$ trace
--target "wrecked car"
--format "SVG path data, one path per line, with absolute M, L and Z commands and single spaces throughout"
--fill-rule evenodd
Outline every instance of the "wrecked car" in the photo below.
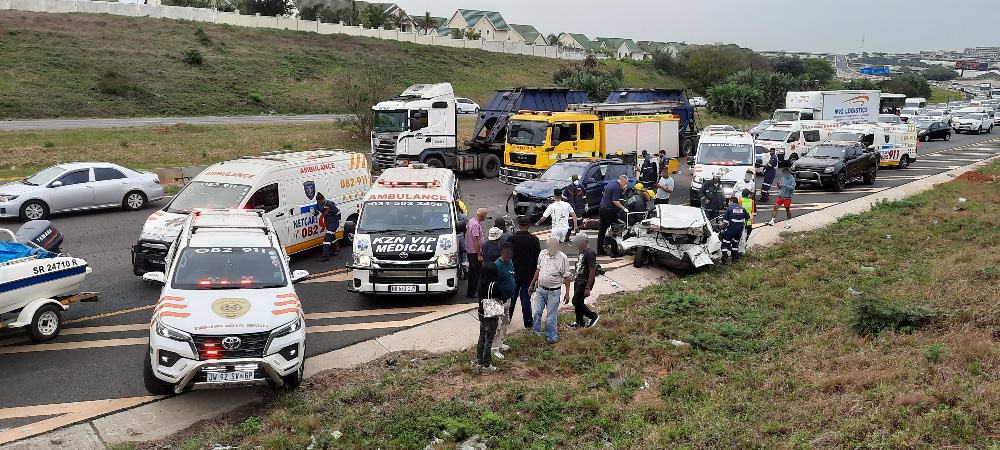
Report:
M 679 270 L 692 270 L 712 265 L 721 258 L 721 242 L 719 234 L 712 229 L 710 222 L 702 209 L 689 206 L 663 204 L 656 205 L 650 217 L 639 222 L 622 235 L 615 237 L 618 248 L 624 251 L 634 250 L 634 265 L 639 268 L 651 261 L 666 267 Z M 741 242 L 741 250 L 746 245 Z

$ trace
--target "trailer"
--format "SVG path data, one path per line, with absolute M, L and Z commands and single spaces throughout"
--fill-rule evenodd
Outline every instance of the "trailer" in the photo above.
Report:
M 619 89 L 611 92 L 604 104 L 648 103 L 653 102 L 660 104 L 661 112 L 672 114 L 678 118 L 678 139 L 681 157 L 693 154 L 698 142 L 698 129 L 695 122 L 695 109 L 682 90 L 676 89 Z

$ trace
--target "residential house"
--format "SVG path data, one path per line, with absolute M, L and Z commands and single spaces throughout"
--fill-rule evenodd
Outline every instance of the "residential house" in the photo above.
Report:
M 453 15 L 446 23 L 445 28 L 452 29 L 465 30 L 472 29 L 479 33 L 481 39 L 489 41 L 508 41 L 511 37 L 511 29 L 500 13 L 492 11 L 471 10 L 459 9 Z
M 586 36 L 582 34 L 568 33 L 561 33 L 558 38 L 559 44 L 564 47 L 577 49 L 587 51 L 593 50 L 594 46 L 594 42 L 592 41 Z
M 651 54 L 642 49 L 636 42 L 631 39 L 617 38 L 605 38 L 599 37 L 595 39 L 599 51 L 613 55 L 619 59 L 629 59 L 640 61 L 652 56 Z
M 414 21 L 404 10 L 394 3 L 372 3 L 371 4 L 382 8 L 386 15 L 387 19 L 391 17 L 396 18 L 396 17 L 400 18 L 398 30 L 405 32 L 413 32 L 416 28 Z M 358 6 L 359 10 L 363 8 L 362 4 L 366 4 L 366 2 L 358 1 Z M 386 20 L 389 22 L 395 23 L 395 20 Z
M 510 41 L 514 41 L 529 45 L 547 45 L 546 39 L 534 26 L 528 25 L 509 24 L 511 31 L 508 36 Z
M 677 57 L 679 53 L 679 48 L 676 43 L 652 41 L 637 41 L 638 46 L 648 53 L 649 57 L 658 52 L 665 52 L 673 57 Z

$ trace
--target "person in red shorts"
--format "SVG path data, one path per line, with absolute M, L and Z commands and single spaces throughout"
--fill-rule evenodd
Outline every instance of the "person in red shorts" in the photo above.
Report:
M 778 181 L 779 194 L 772 210 L 771 220 L 766 225 L 773 226 L 775 222 L 775 218 L 779 207 L 783 206 L 785 208 L 787 220 L 785 222 L 784 228 L 791 228 L 791 222 L 792 216 L 791 209 L 792 197 L 796 184 L 796 180 L 787 167 L 781 170 L 781 176 Z

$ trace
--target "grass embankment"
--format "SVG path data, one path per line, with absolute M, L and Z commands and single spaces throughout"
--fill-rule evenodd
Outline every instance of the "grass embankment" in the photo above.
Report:
M 1000 324 L 996 286 L 1000 279 L 1000 222 L 994 210 L 1000 194 L 1000 163 L 909 199 L 877 205 L 872 212 L 847 216 L 827 228 L 795 235 L 780 245 L 757 251 L 739 263 L 608 299 L 598 328 L 562 332 L 559 344 L 549 347 L 539 338 L 522 332 L 510 340 L 511 349 L 498 374 L 483 376 L 472 373 L 472 351 L 431 358 L 396 356 L 397 366 L 381 360 L 364 368 L 329 372 L 312 380 L 300 392 L 278 396 L 266 411 L 236 423 L 217 422 L 171 442 L 181 448 L 211 448 L 214 444 L 270 448 L 422 448 L 431 442 L 442 448 L 478 434 L 493 448 L 622 448 L 998 448 L 1000 423 Z M 691 344 L 674 347 L 671 338 Z
M 358 69 L 365 60 L 378 59 L 392 75 L 394 94 L 412 83 L 452 82 L 458 94 L 484 103 L 497 87 L 551 85 L 553 71 L 566 61 L 406 43 L 369 38 L 216 25 L 160 19 L 84 14 L 51 14 L 5 11 L 0 17 L 0 103 L 0 118 L 96 117 L 234 114 L 345 112 L 343 90 L 337 87 L 344 75 Z M 678 81 L 661 76 L 651 68 L 623 64 L 627 85 L 635 87 L 677 87 Z M 199 49 L 205 57 L 202 66 L 185 63 L 183 53 L 189 48 Z
M 949 89 L 931 86 L 932 95 L 927 100 L 929 104 L 938 103 L 946 103 L 952 101 L 964 100 L 969 97 L 967 94 Z

